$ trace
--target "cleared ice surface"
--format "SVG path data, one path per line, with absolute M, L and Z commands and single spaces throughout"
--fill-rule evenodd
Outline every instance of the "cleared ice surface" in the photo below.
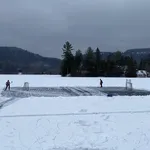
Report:
M 96 87 L 29 87 L 31 88 L 27 91 L 22 89 L 22 87 L 11 87 L 11 90 L 9 91 L 2 91 L 1 94 L 2 96 L 7 97 L 18 98 L 35 97 L 57 97 L 61 96 L 64 97 L 81 96 L 107 96 L 108 94 L 114 96 L 143 96 L 150 95 L 150 91 L 144 90 L 134 89 L 130 90 L 126 90 L 125 87 L 102 87 L 104 88 Z
M 113 78 L 95 77 L 88 78 L 84 77 L 80 78 L 81 77 L 64 77 L 48 75 L 0 75 L 0 88 L 4 88 L 5 84 L 5 83 L 8 79 L 13 82 L 12 83 L 11 86 L 14 87 L 23 87 L 24 83 L 25 82 L 29 82 L 30 87 L 79 87 L 77 86 L 82 87 L 80 86 L 87 87 L 99 87 L 99 80 L 100 78 L 102 79 L 104 84 L 102 85 L 105 87 L 115 87 L 113 86 L 120 87 L 125 87 L 126 79 L 131 79 L 131 80 L 133 84 L 133 88 L 141 89 L 145 89 L 150 90 L 150 85 L 148 84 L 149 78 Z

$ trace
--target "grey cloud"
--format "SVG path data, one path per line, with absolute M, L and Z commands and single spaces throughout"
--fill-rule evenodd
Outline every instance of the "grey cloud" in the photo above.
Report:
M 0 0 L 0 45 L 17 46 L 45 56 L 56 57 L 61 57 L 61 49 L 65 41 L 69 40 L 73 45 L 76 50 L 78 48 L 84 50 L 89 46 L 91 46 L 94 48 L 99 47 L 103 51 L 108 51 L 125 50 L 129 48 L 144 47 L 150 47 L 150 32 L 149 28 L 150 24 L 150 19 L 149 15 L 150 11 L 149 7 L 150 5 L 150 0 L 81 0 L 12 0 Z

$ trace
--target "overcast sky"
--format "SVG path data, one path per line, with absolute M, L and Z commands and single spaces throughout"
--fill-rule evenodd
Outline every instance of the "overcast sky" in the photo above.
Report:
M 56 57 L 60 58 L 62 53 L 61 49 L 63 45 L 67 40 L 71 42 L 75 49 L 79 49 L 84 50 L 89 46 L 94 48 L 99 47 L 101 51 L 109 51 L 124 50 L 132 48 L 150 47 L 150 0 L 0 0 L 0 46 L 14 46 L 22 48 L 43 55 L 43 56 Z

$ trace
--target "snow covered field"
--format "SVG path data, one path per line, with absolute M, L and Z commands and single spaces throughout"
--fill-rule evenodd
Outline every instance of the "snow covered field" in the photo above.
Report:
M 36 150 L 65 149 L 73 150 L 76 149 L 82 149 L 86 148 L 91 150 L 95 149 L 104 150 L 150 150 L 150 96 L 131 96 L 133 97 L 125 96 L 108 97 L 104 96 L 92 96 L 70 97 L 41 97 L 19 98 L 14 97 L 10 98 L 0 96 L 0 103 L 7 100 L 15 99 L 15 101 L 0 109 L 0 150 Z M 99 86 L 99 78 L 62 78 L 58 76 L 41 75 L 43 76 L 35 75 L 0 75 L 1 91 L 4 86 L 7 79 L 13 82 L 11 86 L 23 86 L 23 82 L 29 82 L 31 87 L 48 87 L 71 86 L 92 86 L 94 87 Z M 137 79 L 132 79 L 133 87 L 137 88 L 150 90 L 149 78 L 135 78 Z M 104 86 L 125 86 L 125 78 L 102 78 L 104 82 Z
M 68 86 L 72 87 L 77 86 L 91 86 L 96 87 L 94 86 L 99 86 L 99 77 L 93 78 L 73 78 L 69 77 L 65 78 L 58 76 L 40 75 L 0 75 L 0 88 L 3 88 L 5 85 L 6 80 L 8 80 L 13 81 L 12 86 L 23 86 L 24 82 L 29 82 L 31 87 L 51 87 Z M 104 84 L 104 86 L 125 86 L 125 84 L 126 78 L 100 78 L 103 80 Z M 145 89 L 149 89 L 150 91 L 150 86 L 148 80 L 149 82 L 150 78 L 133 78 L 135 79 L 131 79 L 133 84 L 133 87 L 136 88 Z

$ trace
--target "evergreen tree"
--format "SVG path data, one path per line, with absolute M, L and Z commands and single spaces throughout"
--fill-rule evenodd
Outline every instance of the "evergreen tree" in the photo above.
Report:
M 73 46 L 71 45 L 72 44 L 67 41 L 63 46 L 62 51 L 63 49 L 63 53 L 62 58 L 65 59 L 69 59 L 70 57 L 71 55 L 72 57 Z
M 97 48 L 96 51 L 96 72 L 98 76 L 100 72 L 100 67 L 101 63 L 100 65 L 101 61 L 101 54 L 99 48 Z
M 140 63 L 138 68 L 140 69 L 138 70 L 144 70 L 146 65 L 143 59 L 141 59 Z
M 72 53 L 73 49 L 73 46 L 67 41 L 63 46 L 62 51 L 63 49 L 63 53 L 62 58 L 63 58 L 61 66 L 61 70 L 62 76 L 64 76 L 68 74 L 73 74 L 74 72 L 74 57 Z
M 105 71 L 108 76 L 111 76 L 115 73 L 113 71 L 115 67 L 115 62 L 113 60 L 109 60 L 106 62 L 106 66 Z
M 121 65 L 122 57 L 122 53 L 119 51 L 118 51 L 114 53 L 114 61 L 117 65 Z
M 68 73 L 67 61 L 65 60 L 63 60 L 61 64 L 61 69 L 60 67 L 61 73 L 62 76 L 66 76 Z
M 77 50 L 75 56 L 75 66 L 77 74 L 79 74 L 81 70 L 81 68 L 83 57 L 81 50 Z
M 96 62 L 95 64 L 95 58 L 93 49 L 90 47 L 89 46 L 85 54 L 84 63 L 84 67 L 89 73 L 89 75 L 91 75 L 95 74 L 95 66 Z
M 136 66 L 135 62 L 132 57 L 129 57 L 128 59 L 127 66 L 126 77 L 136 77 L 137 76 L 136 73 Z

